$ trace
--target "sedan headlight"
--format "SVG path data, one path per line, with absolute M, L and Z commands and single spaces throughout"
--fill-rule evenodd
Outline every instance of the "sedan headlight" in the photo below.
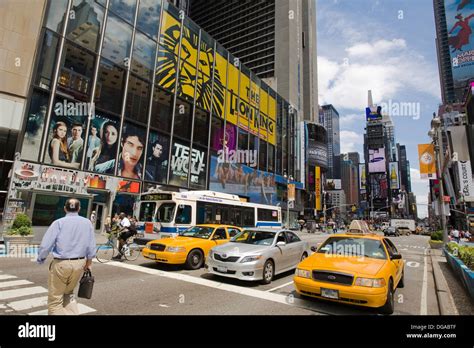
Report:
M 256 261 L 262 258 L 262 256 L 260 255 L 255 255 L 253 256 L 248 256 L 244 257 L 242 261 L 240 262 L 243 263 Z
M 167 247 L 166 250 L 168 252 L 175 252 L 173 253 L 185 252 L 186 250 L 186 248 L 184 247 Z
M 311 278 L 311 271 L 307 270 L 299 269 L 297 268 L 295 272 L 295 275 L 299 277 L 306 278 Z
M 357 286 L 371 287 L 378 288 L 384 287 L 386 284 L 385 279 L 381 278 L 362 278 L 360 277 L 356 279 L 355 284 Z

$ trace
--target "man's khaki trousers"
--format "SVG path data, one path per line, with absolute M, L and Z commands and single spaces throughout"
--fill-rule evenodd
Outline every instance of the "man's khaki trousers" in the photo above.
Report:
M 78 315 L 79 313 L 78 306 L 73 293 L 75 288 L 83 274 L 86 259 L 74 260 L 54 260 L 51 263 L 49 268 L 48 287 L 48 315 Z

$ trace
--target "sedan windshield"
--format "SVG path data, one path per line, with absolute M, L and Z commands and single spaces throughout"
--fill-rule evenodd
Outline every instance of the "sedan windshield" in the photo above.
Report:
M 195 226 L 183 231 L 179 234 L 180 236 L 198 238 L 205 239 L 209 239 L 213 231 L 213 228 Z
M 167 223 L 172 222 L 174 215 L 175 203 L 164 203 L 160 205 L 160 206 L 157 213 L 157 221 L 159 222 L 163 222 Z
M 264 231 L 244 230 L 231 239 L 231 242 L 258 245 L 264 245 L 271 246 L 272 244 L 276 233 Z
M 362 238 L 340 237 L 332 237 L 325 241 L 325 242 L 318 251 L 318 253 L 322 253 L 334 255 L 349 256 L 356 256 L 360 257 L 362 256 L 377 259 L 387 259 L 386 254 L 381 242 L 377 240 Z

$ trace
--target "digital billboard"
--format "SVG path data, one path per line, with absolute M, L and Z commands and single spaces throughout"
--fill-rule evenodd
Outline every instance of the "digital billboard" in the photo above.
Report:
M 386 173 L 386 169 L 385 148 L 381 148 L 377 149 L 369 149 L 369 163 L 368 165 L 369 173 Z
M 389 165 L 390 185 L 391 190 L 395 190 L 400 189 L 399 173 L 399 169 L 398 162 L 390 162 Z

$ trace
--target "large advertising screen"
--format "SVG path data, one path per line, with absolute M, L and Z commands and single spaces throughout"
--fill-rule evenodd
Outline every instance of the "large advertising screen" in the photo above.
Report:
M 369 166 L 368 164 L 369 173 L 386 173 L 386 169 L 385 148 L 381 148 L 377 149 L 369 149 Z
M 470 1 L 460 0 L 445 0 L 445 8 L 447 27 L 449 39 L 449 47 L 451 58 L 452 72 L 455 88 L 464 88 L 470 78 L 474 78 L 474 38 L 472 34 L 474 22 L 474 3 Z
M 395 190 L 400 189 L 399 170 L 398 162 L 390 162 L 389 165 L 390 184 L 390 188 L 393 190 Z

